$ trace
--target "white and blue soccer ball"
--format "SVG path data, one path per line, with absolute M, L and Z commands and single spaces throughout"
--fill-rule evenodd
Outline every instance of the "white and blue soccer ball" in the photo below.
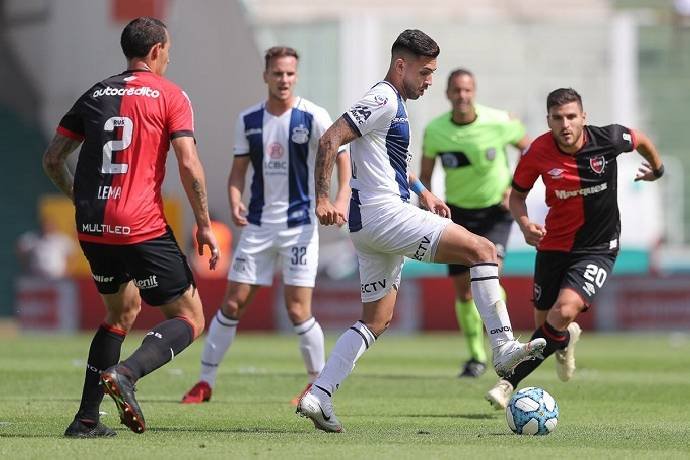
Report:
M 506 414 L 507 424 L 514 433 L 524 435 L 546 435 L 554 431 L 557 425 L 559 414 L 559 408 L 554 398 L 544 389 L 537 387 L 525 387 L 514 393 L 506 408 Z

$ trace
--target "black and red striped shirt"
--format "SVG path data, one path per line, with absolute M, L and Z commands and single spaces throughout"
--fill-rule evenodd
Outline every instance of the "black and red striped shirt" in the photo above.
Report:
M 183 136 L 193 136 L 193 111 L 188 97 L 178 86 L 162 77 L 145 70 L 128 70 L 96 84 L 80 97 L 68 113 L 62 118 L 57 129 L 58 133 L 76 140 L 83 141 L 74 178 L 74 195 L 78 236 L 83 241 L 111 244 L 133 244 L 161 236 L 166 230 L 161 188 L 165 172 L 165 163 L 171 140 Z
M 585 143 L 576 154 L 567 154 L 560 150 L 551 132 L 546 133 L 535 139 L 519 161 L 513 179 L 513 188 L 524 193 L 531 189 L 537 178 L 541 176 L 546 188 L 546 204 L 549 209 L 545 223 L 547 234 L 536 249 L 575 252 L 614 252 L 618 250 L 618 240 L 620 233 L 620 218 L 617 200 L 617 155 L 634 150 L 637 146 L 634 130 L 614 124 L 602 127 L 585 125 L 584 129 Z

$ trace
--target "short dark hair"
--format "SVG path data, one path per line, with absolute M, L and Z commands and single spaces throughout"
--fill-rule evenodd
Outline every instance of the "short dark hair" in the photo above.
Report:
M 127 24 L 122 32 L 120 42 L 123 52 L 127 59 L 138 58 L 146 56 L 154 45 L 159 43 L 164 44 L 167 42 L 166 25 L 158 19 L 151 17 L 138 17 Z
M 464 68 L 458 68 L 450 72 L 448 77 L 447 84 L 447 88 L 449 88 L 451 84 L 452 81 L 457 77 L 462 76 L 466 76 L 470 77 L 474 82 L 475 79 L 474 74 L 470 71 Z
M 578 103 L 580 109 L 582 110 L 583 108 L 582 98 L 578 92 L 571 88 L 560 88 L 555 90 L 548 94 L 546 102 L 547 108 L 547 113 L 551 107 L 564 105 L 569 103 L 576 102 Z
M 265 69 L 268 69 L 271 60 L 278 57 L 294 57 L 296 60 L 300 60 L 298 54 L 296 50 L 290 47 L 284 46 L 275 46 L 268 49 L 265 53 Z
M 430 37 L 420 30 L 414 29 L 407 29 L 400 34 L 392 45 L 391 52 L 394 55 L 404 52 L 412 54 L 416 56 L 422 56 L 435 58 L 439 55 L 440 49 L 437 43 Z

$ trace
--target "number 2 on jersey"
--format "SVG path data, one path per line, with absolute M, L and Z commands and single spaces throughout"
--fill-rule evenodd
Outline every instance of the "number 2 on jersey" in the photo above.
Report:
M 103 149 L 102 174 L 125 174 L 128 170 L 128 163 L 112 163 L 112 156 L 113 152 L 124 150 L 131 144 L 133 128 L 133 123 L 131 119 L 127 117 L 112 117 L 105 121 L 103 129 L 108 132 L 113 132 L 117 127 L 122 127 L 122 138 L 119 140 L 112 140 L 105 143 Z

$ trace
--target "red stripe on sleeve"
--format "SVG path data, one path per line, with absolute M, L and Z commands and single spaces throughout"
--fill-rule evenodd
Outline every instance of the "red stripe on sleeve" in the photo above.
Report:
M 83 141 L 85 137 L 84 136 L 74 132 L 62 126 L 58 126 L 56 130 L 57 133 L 61 135 L 72 139 L 78 141 Z

